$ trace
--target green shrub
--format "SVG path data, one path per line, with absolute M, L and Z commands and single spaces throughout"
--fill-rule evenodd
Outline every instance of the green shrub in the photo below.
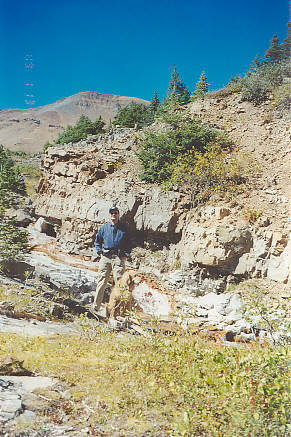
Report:
M 4 149 L 3 145 L 0 145 L 0 193 L 4 191 L 10 191 L 21 194 L 25 194 L 25 186 L 23 177 L 18 167 L 10 157 L 8 151 Z
M 179 157 L 177 163 L 173 166 L 171 178 L 167 182 L 171 185 L 181 183 L 195 195 L 195 201 L 205 201 L 215 192 L 221 193 L 231 192 L 244 182 L 249 171 L 249 163 L 247 158 L 243 155 L 231 155 L 229 149 L 225 149 L 219 141 L 214 143 L 209 144 L 206 150 L 200 151 L 194 148 L 185 154 Z
M 157 134 L 153 133 L 147 133 L 141 149 L 137 154 L 142 164 L 142 170 L 141 179 L 147 182 L 156 182 L 160 183 L 169 181 L 176 168 L 181 166 L 181 162 L 189 157 L 189 163 L 192 159 L 193 151 L 202 155 L 207 151 L 210 145 L 218 142 L 222 149 L 228 149 L 232 146 L 225 136 L 212 129 L 209 128 L 197 119 L 182 118 L 175 114 L 174 121 L 171 126 L 174 129 L 170 129 L 164 133 Z
M 86 139 L 90 135 L 95 135 L 103 133 L 104 131 L 105 122 L 102 120 L 101 116 L 93 123 L 87 116 L 81 115 L 78 121 L 75 126 L 68 125 L 65 131 L 61 134 L 59 136 L 56 141 L 57 144 L 63 144 L 71 142 L 77 142 L 82 139 Z
M 279 109 L 289 109 L 291 104 L 291 82 L 287 83 L 284 83 L 275 89 L 273 93 L 275 102 L 275 106 Z
M 229 83 L 223 88 L 215 91 L 209 92 L 206 97 L 213 98 L 219 98 L 226 97 L 233 94 L 241 92 L 243 88 L 243 82 L 241 77 L 237 76 L 235 78 L 231 78 Z
M 140 128 L 141 127 L 146 126 L 152 123 L 154 119 L 154 111 L 144 105 L 140 103 L 135 102 L 131 102 L 129 105 L 119 110 L 115 117 L 113 123 L 114 126 L 120 125 L 122 127 L 127 127 L 132 128 L 136 127 Z
M 28 234 L 26 230 L 17 226 L 14 220 L 6 218 L 2 212 L 2 217 L 0 213 L 0 269 L 6 274 L 7 265 L 12 262 L 22 260 L 24 255 L 25 254 L 30 252 L 28 241 Z
M 16 225 L 15 221 L 5 216 L 5 212 L 11 203 L 13 193 L 21 194 L 25 194 L 26 191 L 23 177 L 19 169 L 11 158 L 9 152 L 5 150 L 1 144 L 0 147 L 0 270 L 5 271 L 7 264 L 12 261 L 23 257 L 23 254 L 29 252 L 28 239 L 28 235 L 26 230 L 20 228 Z
M 48 148 L 55 146 L 54 145 L 48 141 L 44 144 L 43 149 L 44 153 Z
M 241 91 L 243 100 L 253 102 L 256 106 L 263 102 L 283 83 L 283 79 L 290 77 L 290 32 L 289 30 L 287 39 L 281 45 L 276 34 L 273 37 L 269 48 L 266 52 L 262 61 L 256 56 L 249 71 L 247 71 L 243 77 L 239 76 L 232 78 L 227 86 L 221 90 L 210 93 L 212 97 L 222 97 Z M 284 98 L 284 102 L 281 107 L 283 108 L 289 108 L 289 104 Z M 290 28 L 290 23 L 288 23 L 288 27 Z
M 28 243 L 28 232 L 24 229 L 19 227 L 14 220 L 9 218 L 5 215 L 7 208 L 9 208 L 12 202 L 12 192 L 6 189 L 0 189 L 0 270 L 4 273 L 8 273 L 7 266 L 12 262 L 16 260 L 18 261 L 23 259 L 24 254 L 29 253 L 31 250 Z
M 257 105 L 261 103 L 267 99 L 272 91 L 277 87 L 283 82 L 283 78 L 289 73 L 286 67 L 286 63 L 280 64 L 273 64 L 263 64 L 259 66 L 256 70 L 248 74 L 243 80 L 243 86 L 242 99 L 253 102 Z

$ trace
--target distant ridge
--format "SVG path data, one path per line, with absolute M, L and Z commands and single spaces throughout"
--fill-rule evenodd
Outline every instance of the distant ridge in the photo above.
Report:
M 51 104 L 29 109 L 6 109 L 0 110 L 0 144 L 12 150 L 21 150 L 26 152 L 35 153 L 41 151 L 45 142 L 55 140 L 68 124 L 75 124 L 79 117 L 83 114 L 94 120 L 100 116 L 107 122 L 113 119 L 118 110 L 128 105 L 133 101 L 147 105 L 150 102 L 139 98 L 98 93 L 89 91 L 80 93 L 67 97 L 63 98 Z

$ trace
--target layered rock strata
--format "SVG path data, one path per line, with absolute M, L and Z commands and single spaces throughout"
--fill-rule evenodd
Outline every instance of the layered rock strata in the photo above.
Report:
M 183 269 L 188 269 L 190 277 L 194 266 L 198 268 L 197 278 L 206 270 L 212 278 L 223 278 L 224 287 L 218 286 L 221 292 L 232 278 L 265 277 L 278 282 L 286 283 L 290 277 L 288 256 L 289 250 L 287 232 L 274 230 L 268 227 L 268 218 L 263 215 L 253 224 L 237 209 L 226 206 L 205 206 L 189 212 L 189 200 L 185 194 L 175 191 L 164 191 L 160 186 L 143 184 L 138 178 L 139 164 L 135 154 L 139 133 L 132 129 L 113 129 L 105 136 L 91 136 L 87 140 L 57 148 L 49 148 L 42 164 L 43 175 L 39 185 L 39 193 L 36 205 L 36 214 L 45 218 L 50 234 L 56 238 L 58 248 L 68 253 L 95 258 L 94 241 L 98 227 L 108 220 L 108 209 L 113 204 L 117 204 L 121 212 L 121 220 L 126 222 L 132 233 L 136 247 L 152 241 L 152 247 L 162 249 L 161 256 L 165 262 L 162 270 L 166 271 L 180 264 Z M 141 256 L 137 266 L 146 268 L 144 261 Z M 155 273 L 159 273 L 157 258 L 155 259 Z
M 92 247 L 96 232 L 99 226 L 108 220 L 108 210 L 112 204 L 117 204 L 121 213 L 121 220 L 127 223 L 135 238 L 146 238 L 158 236 L 159 239 L 176 242 L 179 238 L 183 221 L 183 195 L 173 191 L 164 192 L 159 186 L 147 186 L 139 181 L 137 176 L 136 161 L 134 150 L 135 146 L 135 139 L 133 129 L 116 129 L 106 136 L 92 137 L 77 144 L 69 144 L 61 148 L 49 148 L 42 165 L 43 175 L 39 185 L 38 198 L 36 204 L 36 214 L 44 217 L 54 225 L 59 246 L 69 253 L 81 253 L 85 255 L 93 255 Z

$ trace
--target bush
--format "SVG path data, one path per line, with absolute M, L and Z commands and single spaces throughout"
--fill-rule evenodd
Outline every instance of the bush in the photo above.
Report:
M 16 261 L 22 260 L 25 253 L 29 253 L 30 249 L 28 243 L 28 234 L 26 230 L 21 228 L 16 225 L 14 220 L 6 218 L 5 216 L 0 214 L 0 270 L 5 272 L 7 264 Z
M 7 267 L 9 263 L 22 260 L 25 254 L 30 252 L 30 248 L 28 242 L 28 233 L 25 229 L 18 227 L 13 219 L 8 218 L 5 214 L 6 210 L 12 204 L 12 192 L 6 189 L 0 189 L 0 271 L 7 274 Z
M 44 144 L 43 149 L 44 153 L 48 148 L 53 147 L 53 144 L 48 141 Z
M 288 83 L 284 83 L 275 89 L 273 93 L 274 95 L 275 102 L 275 106 L 279 109 L 289 109 L 291 104 L 291 84 L 289 81 Z
M 0 145 L 0 193 L 6 191 L 10 191 L 21 194 L 25 194 L 25 186 L 23 177 L 18 167 L 14 163 L 14 162 L 10 157 L 8 151 L 4 149 L 3 145 Z
M 266 52 L 262 61 L 260 61 L 258 55 L 255 58 L 251 66 L 251 70 L 246 72 L 244 77 L 237 76 L 231 79 L 228 85 L 223 89 L 210 94 L 216 97 L 222 97 L 234 93 L 238 91 L 242 91 L 242 97 L 244 100 L 252 102 L 256 105 L 258 105 L 266 100 L 283 82 L 284 78 L 290 77 L 290 30 L 288 36 L 284 43 L 280 44 L 277 35 L 274 35 L 269 48 Z M 289 107 L 288 101 L 285 107 L 286 99 L 281 107 L 284 109 Z M 290 23 L 288 23 L 288 27 L 290 27 Z
M 93 123 L 87 116 L 81 115 L 81 116 L 75 126 L 68 125 L 65 131 L 61 134 L 59 136 L 56 141 L 57 144 L 63 144 L 71 142 L 77 142 L 82 139 L 86 139 L 90 135 L 95 135 L 103 133 L 104 131 L 105 122 L 102 120 L 101 116 Z
M 272 91 L 282 83 L 284 78 L 287 73 L 286 64 L 285 63 L 281 64 L 263 64 L 259 66 L 256 70 L 248 74 L 243 80 L 243 86 L 242 99 L 253 102 L 257 105 L 261 103 L 267 99 Z
M 131 102 L 129 105 L 119 110 L 114 118 L 113 125 L 115 126 L 119 125 L 123 127 L 127 127 L 131 128 L 138 127 L 138 128 L 146 126 L 152 123 L 154 119 L 154 111 L 144 105 L 140 103 L 135 102 Z
M 10 205 L 13 193 L 24 194 L 26 190 L 22 174 L 9 155 L 2 145 L 0 145 L 0 270 L 5 271 L 7 263 L 16 260 L 20 260 L 25 253 L 29 252 L 28 239 L 27 231 L 18 227 L 13 220 L 10 219 L 5 216 L 5 211 Z
M 238 77 L 232 78 L 231 78 L 230 82 L 223 88 L 215 91 L 209 92 L 207 95 L 208 98 L 219 98 L 226 97 L 233 94 L 241 92 L 243 88 L 242 78 L 237 76 Z
M 229 149 L 231 145 L 224 135 L 214 130 L 209 128 L 200 121 L 195 119 L 184 118 L 180 120 L 177 115 L 172 126 L 174 129 L 161 134 L 147 133 L 141 149 L 137 154 L 141 162 L 143 171 L 140 178 L 148 182 L 168 183 L 176 169 L 181 166 L 181 162 L 187 161 L 192 162 L 194 151 L 202 155 L 207 151 L 211 144 L 218 143 L 222 149 Z
M 221 193 L 230 192 L 236 188 L 241 184 L 245 182 L 249 169 L 248 170 L 249 163 L 247 158 L 242 155 L 235 156 L 229 153 L 229 150 L 224 149 L 219 141 L 208 145 L 207 150 L 199 151 L 194 148 L 187 153 L 181 156 L 173 167 L 172 171 L 172 175 L 168 182 L 171 185 L 181 183 L 195 195 L 195 201 L 205 201 L 215 192 Z

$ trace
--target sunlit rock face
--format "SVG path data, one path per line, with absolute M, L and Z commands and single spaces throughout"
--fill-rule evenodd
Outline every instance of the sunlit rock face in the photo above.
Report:
M 40 181 L 36 203 L 36 214 L 45 218 L 54 224 L 59 247 L 70 253 L 81 253 L 89 256 L 93 254 L 92 249 L 95 235 L 99 226 L 108 220 L 108 211 L 112 204 L 118 205 L 121 215 L 121 221 L 126 222 L 135 236 L 144 238 L 151 237 L 174 242 L 179 239 L 184 217 L 183 213 L 184 195 L 173 191 L 164 191 L 160 186 L 150 186 L 142 183 L 138 177 L 140 170 L 138 161 L 135 155 L 135 139 L 133 129 L 121 129 L 113 129 L 107 136 L 93 136 L 77 144 L 71 144 L 56 148 L 49 148 L 42 164 L 43 176 Z
M 89 137 L 75 144 L 69 144 L 55 148 L 49 148 L 42 163 L 42 178 L 39 185 L 35 208 L 36 215 L 44 218 L 50 236 L 54 236 L 58 249 L 69 254 L 95 258 L 94 242 L 97 231 L 101 225 L 108 221 L 108 210 L 115 203 L 120 209 L 121 221 L 127 225 L 131 233 L 133 244 L 137 247 L 158 247 L 164 250 L 163 272 L 173 270 L 176 264 L 191 273 L 198 265 L 199 271 L 195 280 L 196 294 L 204 294 L 206 289 L 201 282 L 200 272 L 208 272 L 208 278 L 204 274 L 203 282 L 218 278 L 223 285 L 207 287 L 207 291 L 224 291 L 231 276 L 240 279 L 249 277 L 268 278 L 277 282 L 286 283 L 290 276 L 287 245 L 288 241 L 288 232 L 269 230 L 267 217 L 257 221 L 255 226 L 246 220 L 242 212 L 235 211 L 228 205 L 207 205 L 189 210 L 191 203 L 187 194 L 172 190 L 165 191 L 160 185 L 142 183 L 139 177 L 141 170 L 139 161 L 136 154 L 143 134 L 134 129 L 124 128 L 115 128 L 105 135 Z M 150 253 L 151 262 L 147 265 L 155 274 L 159 274 L 159 265 Z

